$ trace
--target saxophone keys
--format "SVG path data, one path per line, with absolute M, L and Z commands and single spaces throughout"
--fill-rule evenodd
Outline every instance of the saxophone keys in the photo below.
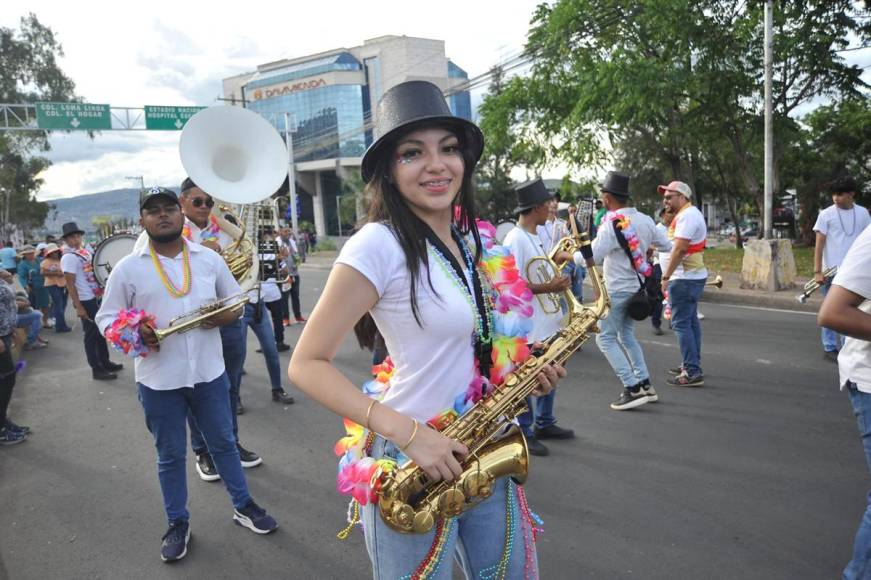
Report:
M 402 502 L 397 501 L 394 505 L 391 511 L 391 517 L 398 527 L 406 531 L 411 531 L 413 527 L 415 515 L 411 506 Z
M 415 513 L 413 520 L 412 528 L 414 533 L 425 533 L 430 531 L 434 525 L 434 518 L 431 512 L 427 509 Z
M 488 473 L 480 471 L 476 471 L 467 475 L 464 479 L 463 486 L 468 497 L 475 497 L 486 498 L 493 494 L 492 485 L 493 477 Z
M 461 513 L 465 503 L 465 496 L 461 490 L 455 487 L 446 490 L 440 494 L 438 500 L 439 512 L 447 516 L 456 516 Z

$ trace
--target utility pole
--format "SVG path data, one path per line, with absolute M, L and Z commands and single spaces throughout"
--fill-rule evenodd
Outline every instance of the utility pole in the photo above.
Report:
M 773 0 L 766 0 L 764 14 L 764 162 L 764 239 L 773 239 L 772 225 L 773 211 L 773 120 L 772 89 L 773 49 Z
M 130 180 L 138 180 L 140 183 L 140 192 L 145 190 L 144 179 L 144 177 L 140 175 L 141 176 L 126 176 L 125 179 Z
M 290 118 L 290 113 L 284 112 L 285 139 L 288 153 L 288 171 L 289 199 L 291 214 L 291 219 L 294 237 L 299 236 L 295 180 L 295 173 L 294 156 L 292 132 Z

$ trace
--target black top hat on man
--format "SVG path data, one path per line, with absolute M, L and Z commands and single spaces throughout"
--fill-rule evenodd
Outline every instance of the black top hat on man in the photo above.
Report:
M 62 238 L 65 238 L 69 235 L 76 234 L 80 234 L 84 235 L 85 232 L 77 226 L 76 222 L 67 222 L 62 225 Z
M 416 125 L 443 124 L 455 126 L 465 146 L 477 163 L 483 151 L 484 141 L 482 132 L 475 124 L 465 119 L 453 115 L 441 90 L 435 85 L 426 81 L 409 81 L 397 85 L 385 92 L 378 104 L 374 133 L 376 138 L 364 154 L 361 165 L 361 174 L 364 182 L 368 183 L 373 178 L 378 159 L 387 152 L 394 141 L 402 135 L 414 129 Z
M 601 191 L 609 193 L 617 197 L 624 198 L 630 197 L 629 186 L 630 177 L 624 174 L 614 171 L 607 172 L 607 174 L 603 182 L 600 187 Z
M 555 195 L 549 191 L 542 180 L 540 178 L 520 184 L 515 188 L 518 204 L 514 211 L 515 214 L 538 206 L 552 199 Z
M 155 198 L 164 198 L 174 202 L 175 204 L 179 204 L 178 196 L 174 191 L 161 187 L 154 187 L 147 189 L 143 189 L 140 193 L 140 197 L 139 204 L 140 210 L 145 207 L 145 205 Z

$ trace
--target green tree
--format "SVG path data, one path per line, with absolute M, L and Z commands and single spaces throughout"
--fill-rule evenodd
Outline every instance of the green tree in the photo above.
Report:
M 0 27 L 0 103 L 32 103 L 38 101 L 75 101 L 73 81 L 63 73 L 57 62 L 63 51 L 52 30 L 40 23 L 33 13 L 21 19 L 19 29 Z M 16 228 L 30 229 L 41 225 L 51 208 L 50 204 L 36 201 L 35 196 L 43 181 L 37 176 L 50 165 L 49 160 L 33 153 L 45 152 L 50 149 L 47 131 L 5 131 L 0 134 L 0 233 L 5 238 Z

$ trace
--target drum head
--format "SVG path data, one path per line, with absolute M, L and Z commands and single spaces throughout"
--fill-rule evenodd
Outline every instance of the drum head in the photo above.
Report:
M 105 287 L 111 271 L 121 259 L 133 252 L 138 235 L 127 233 L 119 233 L 102 240 L 96 248 L 94 252 L 92 260 L 93 272 L 96 280 L 101 287 Z

